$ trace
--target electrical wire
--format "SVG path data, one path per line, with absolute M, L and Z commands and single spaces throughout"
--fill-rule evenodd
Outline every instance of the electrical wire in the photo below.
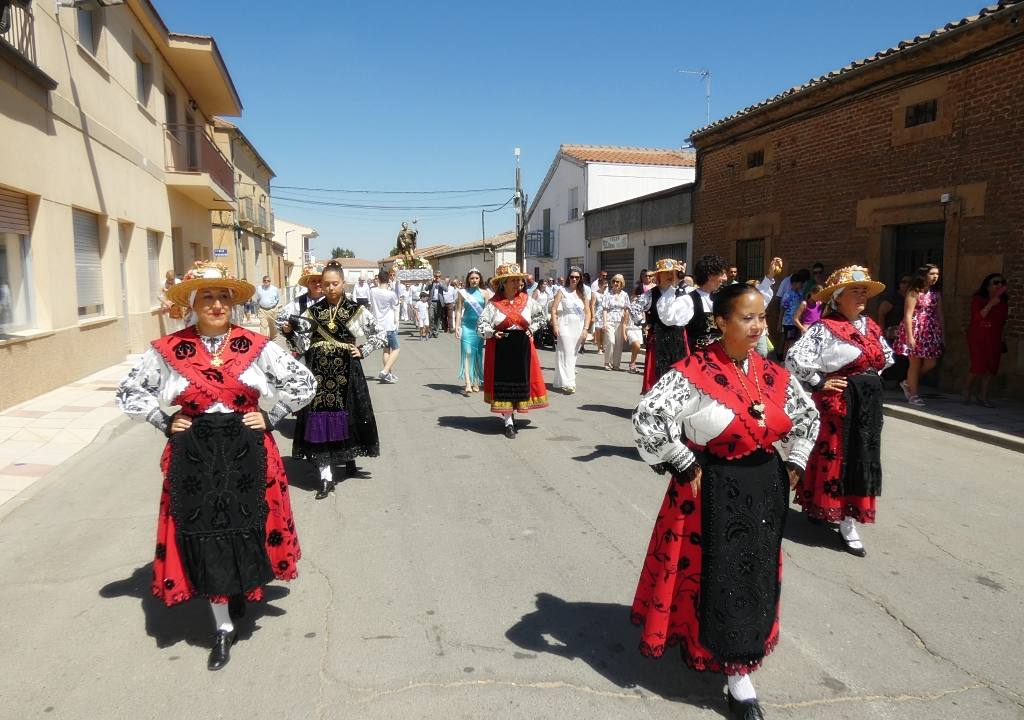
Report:
M 421 191 L 404 191 L 382 190 L 352 189 L 339 189 L 280 185 L 273 185 L 273 188 L 280 189 L 305 191 L 362 194 L 399 195 L 424 195 L 447 194 L 470 194 L 514 190 L 513 187 L 479 188 L 471 189 L 435 190 Z
M 272 196 L 273 202 L 284 201 L 314 206 L 337 207 L 355 209 L 397 211 L 462 210 L 478 210 L 490 208 L 497 210 L 502 208 L 514 199 L 514 196 L 503 204 L 496 203 L 465 205 L 444 205 L 422 206 L 400 205 L 384 205 L 338 202 L 339 201 L 316 200 L 298 197 L 280 196 Z

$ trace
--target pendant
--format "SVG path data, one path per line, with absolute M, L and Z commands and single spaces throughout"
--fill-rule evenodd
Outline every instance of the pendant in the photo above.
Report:
M 332 332 L 336 331 L 337 330 L 337 326 L 335 322 L 334 321 L 330 321 L 327 325 L 328 330 Z
M 764 413 L 765 407 L 763 403 L 758 402 L 756 403 L 752 403 L 748 409 L 749 414 L 756 419 L 759 427 L 766 427 L 766 422 L 764 418 Z
M 212 367 L 219 367 L 223 364 L 223 360 L 219 357 L 213 357 L 210 363 Z

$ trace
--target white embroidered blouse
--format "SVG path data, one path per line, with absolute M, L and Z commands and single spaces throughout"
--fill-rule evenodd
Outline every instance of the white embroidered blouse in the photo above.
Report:
M 816 322 L 796 342 L 788 352 L 785 363 L 786 368 L 801 381 L 812 387 L 819 387 L 826 375 L 836 372 L 858 359 L 862 352 L 860 348 L 835 336 L 823 322 Z M 886 369 L 893 364 L 893 352 L 883 336 L 880 340 L 886 361 Z M 868 317 L 862 315 L 852 322 L 853 326 L 863 335 L 867 332 Z
M 496 329 L 506 318 L 504 314 L 493 301 L 487 303 L 478 321 L 478 333 L 485 338 L 489 338 L 493 336 Z M 535 300 L 529 297 L 522 313 L 524 318 L 529 324 L 530 331 L 535 332 L 547 324 L 547 313 L 544 307 Z

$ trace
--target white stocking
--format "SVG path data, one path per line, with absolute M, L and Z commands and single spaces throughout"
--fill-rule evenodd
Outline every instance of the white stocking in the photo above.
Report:
M 507 415 L 506 414 L 504 423 L 506 427 L 514 426 L 514 414 L 511 413 Z
M 320 466 L 320 476 L 322 480 L 329 483 L 333 481 L 332 469 L 330 465 Z
M 749 674 L 727 675 L 728 688 L 730 695 L 738 701 L 756 700 L 756 693 Z
M 228 604 L 224 603 L 219 604 L 211 602 L 211 606 L 217 631 L 233 632 L 234 628 L 233 623 L 230 617 Z
M 857 531 L 856 522 L 853 518 L 843 518 L 839 525 L 839 531 L 844 540 L 851 548 L 856 549 L 864 548 Z

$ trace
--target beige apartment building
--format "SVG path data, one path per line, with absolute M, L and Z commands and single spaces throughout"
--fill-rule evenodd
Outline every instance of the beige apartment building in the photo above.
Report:
M 299 278 L 302 274 L 303 266 L 315 260 L 324 260 L 316 257 L 311 245 L 312 241 L 320 236 L 315 228 L 277 217 L 275 221 L 276 234 L 275 239 L 281 241 L 285 248 L 285 265 L 287 276 L 285 284 L 290 290 L 290 294 L 294 295 Z
M 141 351 L 158 333 L 157 300 L 166 270 L 183 273 L 194 259 L 214 256 L 211 211 L 233 211 L 235 194 L 234 170 L 214 140 L 213 116 L 239 116 L 242 104 L 213 38 L 170 32 L 149 0 L 128 0 L 123 3 L 89 2 L 73 8 L 45 2 L 14 2 L 11 25 L 0 38 L 0 244 L 0 410 L 122 360 L 127 353 Z
M 239 276 L 258 285 L 264 275 L 269 275 L 273 284 L 280 288 L 287 279 L 284 245 L 275 238 L 275 220 L 271 202 L 270 182 L 276 175 L 255 147 L 237 126 L 221 118 L 216 118 L 213 123 L 214 139 L 219 149 L 232 162 L 236 197 L 232 211 L 218 210 L 213 212 L 213 254 Z

